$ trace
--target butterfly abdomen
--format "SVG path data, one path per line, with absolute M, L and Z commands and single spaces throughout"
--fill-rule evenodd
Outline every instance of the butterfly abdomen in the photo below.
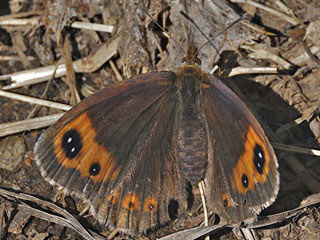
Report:
M 204 176 L 207 163 L 207 156 L 208 150 L 207 135 L 205 125 L 204 117 L 201 113 L 201 91 L 200 82 L 184 75 L 179 77 L 177 80 L 177 84 L 179 85 L 177 94 L 178 94 L 179 107 L 176 113 L 176 130 L 174 134 L 176 147 L 176 158 L 181 164 L 182 172 L 192 185 L 197 184 Z

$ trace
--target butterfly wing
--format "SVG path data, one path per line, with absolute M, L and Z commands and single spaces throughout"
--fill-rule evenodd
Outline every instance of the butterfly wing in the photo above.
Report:
M 171 214 L 175 214 L 177 205 L 182 209 L 186 206 L 186 192 L 180 172 L 172 148 L 174 121 L 177 102 L 174 83 L 176 75 L 170 71 L 140 75 L 113 87 L 105 89 L 83 101 L 66 114 L 40 137 L 35 146 L 35 158 L 41 173 L 50 183 L 58 185 L 68 192 L 83 198 L 89 202 L 93 215 L 102 223 L 128 231 L 141 232 L 170 220 Z M 169 207 L 174 208 L 173 212 L 168 211 Z
M 277 169 L 278 163 L 272 147 L 259 123 L 244 103 L 227 87 L 218 79 L 211 76 L 203 89 L 203 104 L 206 120 L 209 141 L 208 170 L 205 180 L 209 207 L 215 211 L 219 216 L 228 222 L 238 222 L 248 218 L 255 217 L 264 208 L 270 205 L 275 199 L 278 191 L 279 181 L 279 175 Z

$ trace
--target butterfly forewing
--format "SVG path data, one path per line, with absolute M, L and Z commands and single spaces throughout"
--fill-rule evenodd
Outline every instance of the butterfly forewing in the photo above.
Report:
M 186 204 L 185 189 L 179 166 L 174 156 L 172 144 L 175 113 L 177 104 L 175 85 L 175 74 L 168 72 L 147 74 L 137 77 L 111 88 L 106 89 L 93 96 L 86 99 L 66 114 L 42 136 L 36 144 L 35 153 L 36 161 L 40 168 L 42 175 L 52 183 L 56 183 L 67 191 L 88 200 L 92 211 L 99 221 L 113 227 L 117 227 L 126 231 L 140 232 L 164 223 L 170 220 L 168 211 L 168 207 L 172 201 L 176 201 L 182 209 Z

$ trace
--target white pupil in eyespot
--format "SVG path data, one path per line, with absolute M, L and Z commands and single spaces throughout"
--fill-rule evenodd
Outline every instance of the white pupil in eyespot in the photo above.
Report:
M 71 143 L 72 142 L 72 138 L 70 137 L 67 139 L 67 143 Z
M 75 151 L 75 147 L 74 146 L 71 150 L 71 152 L 74 152 Z
M 258 156 L 261 160 L 263 157 L 262 153 L 260 152 L 259 151 Z

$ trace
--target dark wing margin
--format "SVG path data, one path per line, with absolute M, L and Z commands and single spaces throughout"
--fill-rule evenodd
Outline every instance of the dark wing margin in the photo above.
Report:
M 40 137 L 36 144 L 34 152 L 36 162 L 43 177 L 51 183 L 59 186 L 67 192 L 88 201 L 92 213 L 101 222 L 111 227 L 116 227 L 128 232 L 142 232 L 170 220 L 168 208 L 172 202 L 177 202 L 181 209 L 186 207 L 186 195 L 183 178 L 180 173 L 179 166 L 174 156 L 172 146 L 174 127 L 174 120 L 177 102 L 176 90 L 174 83 L 176 74 L 169 72 L 157 72 L 138 76 L 113 87 L 105 89 L 81 102 L 66 114 Z
M 221 218 L 228 222 L 239 222 L 249 218 L 254 218 L 264 208 L 274 202 L 279 188 L 279 174 L 277 170 L 278 165 L 277 160 L 272 147 L 269 142 L 261 126 L 246 105 L 227 87 L 218 79 L 209 76 L 210 83 L 207 87 L 203 89 L 203 103 L 205 112 L 208 135 L 209 149 L 208 159 L 209 165 L 205 181 L 208 187 L 207 192 L 208 204 Z

